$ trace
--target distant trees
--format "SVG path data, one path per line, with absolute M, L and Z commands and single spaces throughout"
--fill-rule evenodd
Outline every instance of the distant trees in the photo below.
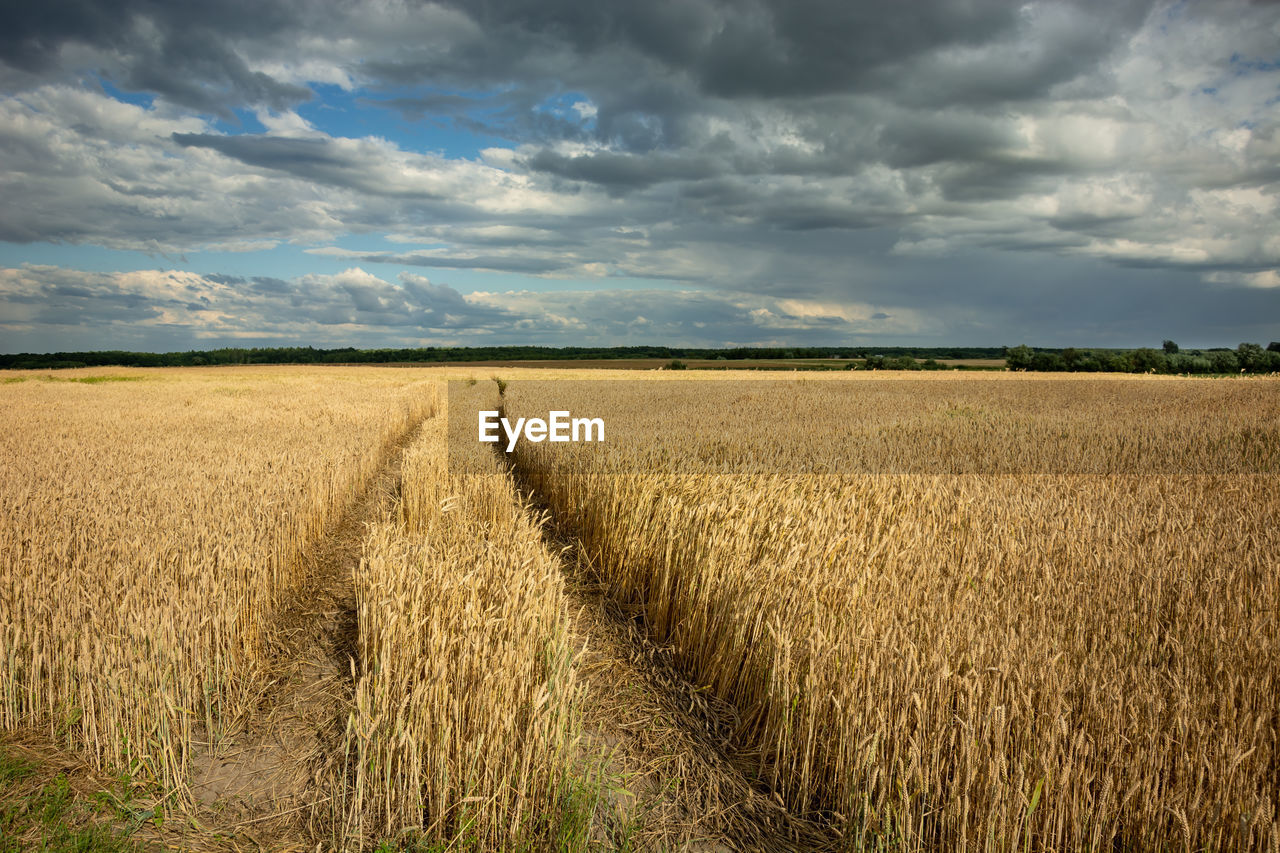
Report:
M 1233 373 L 1238 371 L 1238 362 L 1234 353 L 1228 350 L 1215 350 L 1208 353 L 1208 359 L 1210 363 L 1212 372 L 1219 373 Z
M 1266 352 L 1260 345 L 1252 343 L 1241 343 L 1237 349 L 1236 357 L 1241 370 L 1245 372 L 1260 372 L 1268 360 L 1265 356 Z
M 1025 345 L 1019 345 L 1008 350 L 1006 354 L 1006 364 L 1008 368 L 1015 370 L 1023 370 L 1031 368 L 1034 354 L 1033 350 L 1029 347 Z
M 1061 350 L 1035 349 L 1022 345 L 1006 349 L 1006 365 L 1009 369 L 1048 372 L 1064 371 L 1175 374 L 1206 374 L 1273 373 L 1280 372 L 1280 345 L 1274 342 L 1265 349 L 1255 343 L 1242 343 L 1235 349 L 1183 350 L 1174 342 L 1165 340 L 1161 349 L 1143 348 L 1132 350 L 1089 350 L 1070 348 Z
M 1133 372 L 1146 373 L 1168 373 L 1168 365 L 1167 356 L 1163 353 L 1150 348 L 1140 348 L 1132 353 L 1131 359 Z
M 743 360 L 791 358 L 802 360 L 850 359 L 845 369 L 935 370 L 948 368 L 938 359 L 1003 359 L 1011 370 L 1094 372 L 1147 372 L 1184 374 L 1267 373 L 1280 372 L 1280 342 L 1272 342 L 1264 349 L 1257 343 L 1242 343 L 1235 349 L 1184 350 L 1168 339 L 1160 349 L 1144 348 L 1135 350 L 1011 347 L 829 347 L 789 348 L 740 347 L 723 349 L 662 347 L 658 346 L 590 347 L 501 346 L 489 347 L 437 347 L 362 350 L 350 347 L 319 349 L 311 347 L 241 348 L 162 353 L 112 351 L 0 354 L 0 369 L 42 369 L 111 366 L 151 367 L 264 364 L 311 364 L 462 363 L 480 361 L 654 359 L 663 364 L 694 359 L 733 362 Z M 865 359 L 861 365 L 851 359 Z
M 1212 361 L 1204 355 L 1180 352 L 1168 357 L 1169 372 L 1179 374 L 1188 374 L 1222 372 L 1228 371 L 1215 371 Z M 1223 351 L 1229 356 L 1232 354 L 1228 351 Z
M 1059 353 L 1053 352 L 1037 352 L 1032 356 L 1030 370 L 1042 372 L 1058 372 L 1067 370 L 1065 361 Z
M 872 370 L 946 370 L 951 369 L 932 358 L 921 362 L 910 356 L 902 356 L 888 357 L 878 354 L 869 356 L 864 360 L 863 369 Z M 856 365 L 851 363 L 846 369 L 856 369 Z
M 754 347 L 708 348 L 649 346 L 597 347 L 557 347 L 516 345 L 483 347 L 432 347 L 384 349 L 289 347 L 237 348 L 165 353 L 112 351 L 0 354 L 0 369 L 37 369 L 112 366 L 154 367 L 259 364 L 312 364 L 459 363 L 487 361 L 645 359 L 675 360 L 708 359 L 727 362 L 761 359 L 863 359 L 869 354 L 866 347 Z M 888 358 L 961 359 L 998 359 L 1005 353 L 1002 347 L 879 347 L 874 351 Z

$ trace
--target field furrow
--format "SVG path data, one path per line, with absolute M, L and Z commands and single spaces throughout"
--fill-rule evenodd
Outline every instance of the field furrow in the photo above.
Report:
M 196 754 L 253 711 L 269 684 L 280 613 L 306 575 L 301 555 L 338 520 L 375 474 L 388 448 L 435 405 L 435 387 L 409 375 L 358 376 L 349 370 L 303 376 L 270 371 L 135 375 L 137 381 L 91 384 L 32 381 L 4 388 L 0 481 L 0 728 L 39 727 L 64 746 L 87 750 L 102 765 L 191 801 Z
M 47 840 L 38 815 L 57 812 L 81 835 L 203 849 L 564 851 L 683 850 L 1206 850 L 1274 852 L 1280 840 L 1280 399 L 1274 379 L 963 379 L 830 375 L 818 380 L 537 377 L 484 381 L 460 368 L 446 372 L 329 368 L 128 372 L 123 381 L 82 383 L 35 377 L 0 389 L 0 725 L 0 828 L 32 845 Z M 478 441 L 479 410 L 515 421 L 566 412 L 600 420 L 599 440 L 552 442 L 519 427 L 495 443 Z
M 510 416 L 544 416 L 552 408 L 608 414 L 617 450 L 593 456 L 586 448 L 522 441 L 514 455 L 520 478 L 580 540 L 608 596 L 638 616 L 653 641 L 668 648 L 685 677 L 737 711 L 729 743 L 793 812 L 841 831 L 849 845 L 915 850 L 982 848 L 1266 849 L 1280 836 L 1275 697 L 1280 691 L 1280 609 L 1276 401 L 1270 384 L 1148 386 L 1136 394 L 1107 393 L 1106 385 L 1054 387 L 1053 396 L 1009 394 L 998 382 L 907 391 L 886 386 L 814 383 L 752 389 L 704 382 L 669 394 L 666 383 L 512 384 L 503 409 Z M 967 444 L 958 458 L 942 457 L 957 430 L 981 436 L 996 472 L 930 473 L 985 464 Z M 884 458 L 851 458 L 841 474 L 837 449 L 851 446 L 882 451 Z M 732 443 L 713 428 L 737 405 Z M 800 450 L 831 473 L 804 473 Z M 752 441 L 749 417 L 759 418 L 759 438 Z M 1076 413 L 1060 415 L 1076 393 Z

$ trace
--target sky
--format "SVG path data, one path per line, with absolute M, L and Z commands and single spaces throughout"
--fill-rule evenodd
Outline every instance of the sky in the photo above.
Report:
M 117 349 L 164 351 L 239 346 L 362 347 L 536 345 L 802 346 L 919 345 L 1159 346 L 1164 338 L 1200 348 L 1280 339 L 1280 4 L 1237 2 L 914 0 L 908 4 L 838 0 L 479 0 L 427 3 L 392 0 L 237 0 L 197 3 L 144 0 L 57 0 L 8 6 L 0 15 L 0 352 Z

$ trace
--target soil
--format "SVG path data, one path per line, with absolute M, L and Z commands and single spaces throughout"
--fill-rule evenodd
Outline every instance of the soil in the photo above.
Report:
M 579 546 L 567 533 L 549 524 L 545 534 L 548 547 L 560 553 L 566 579 L 565 609 L 582 687 L 580 773 L 601 780 L 605 801 L 594 842 L 604 849 L 695 851 L 699 853 L 745 850 L 820 850 L 838 846 L 840 840 L 821 824 L 789 813 L 778 796 L 758 785 L 752 770 L 759 759 L 734 744 L 739 721 L 734 709 L 682 677 L 671 649 L 652 642 L 641 619 L 606 594 Z M 271 641 L 270 676 L 253 713 L 233 725 L 217 744 L 199 744 L 193 759 L 195 808 L 180 821 L 134 828 L 133 840 L 170 849 L 313 851 L 341 848 L 345 818 L 341 804 L 346 775 L 343 744 L 358 671 L 356 602 L 353 583 L 367 526 L 393 510 L 399 492 L 401 457 L 423 428 L 421 422 L 386 449 L 380 469 L 337 522 L 303 554 L 301 582 L 283 606 Z M 4 738 L 51 767 L 63 753 L 35 732 Z M 78 762 L 71 780 L 86 791 L 105 789 L 106 777 Z
M 421 421 L 386 449 L 382 466 L 365 489 L 349 506 L 338 522 L 303 554 L 303 581 L 282 609 L 272 641 L 271 678 L 254 714 L 234 725 L 215 747 L 195 755 L 192 790 L 200 805 L 197 816 L 206 832 L 220 835 L 237 848 L 295 851 L 333 847 L 344 817 L 338 802 L 344 778 L 343 741 L 358 672 L 356 600 L 353 583 L 367 526 L 393 510 L 399 492 L 401 455 L 422 429 Z
M 740 722 L 734 708 L 683 677 L 671 649 L 652 642 L 641 618 L 608 596 L 579 544 L 564 530 L 547 525 L 547 547 L 560 552 L 567 582 L 566 604 L 572 645 L 579 650 L 577 679 L 586 691 L 578 714 L 584 737 L 580 772 L 603 776 L 611 806 L 598 841 L 625 849 L 706 851 L 812 851 L 839 847 L 839 838 L 825 825 L 790 814 L 779 797 L 755 782 L 753 771 L 759 757 L 738 748 L 733 739 Z

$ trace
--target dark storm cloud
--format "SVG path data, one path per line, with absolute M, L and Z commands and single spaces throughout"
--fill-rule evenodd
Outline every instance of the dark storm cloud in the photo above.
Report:
M 327 138 L 292 138 L 244 134 L 234 136 L 174 133 L 171 138 L 181 146 L 211 149 L 250 166 L 279 171 L 312 182 L 379 195 L 410 195 L 420 197 L 440 197 L 417 187 L 408 187 L 385 179 L 381 162 L 371 162 L 371 151 L 342 146 Z
M 1073 170 L 1062 162 L 1044 158 L 1005 158 L 991 157 L 977 162 L 953 162 L 942 165 L 934 175 L 935 182 L 945 200 L 963 202 L 978 202 L 1011 198 L 1035 192 L 1052 192 L 1058 176 L 1070 174 Z
M 258 104 L 280 109 L 310 98 L 308 88 L 276 80 L 249 67 L 243 56 L 234 49 L 237 42 L 269 40 L 297 27 L 300 22 L 294 3 L 253 3 L 245 0 L 211 3 L 172 3 L 141 0 L 56 0 L 52 2 L 16 4 L 5 12 L 4 26 L 0 28 L 0 60 L 11 67 L 40 78 L 55 74 L 66 60 L 63 49 L 81 47 L 97 51 L 90 69 L 104 72 L 123 88 L 154 93 L 183 106 L 229 115 L 232 106 Z
M 253 57 L 297 54 L 296 43 L 304 37 L 333 42 L 333 32 L 358 44 L 351 70 L 394 84 L 453 82 L 483 87 L 525 80 L 526 85 L 497 98 L 527 117 L 539 86 L 550 92 L 560 85 L 593 89 L 601 108 L 598 133 L 640 145 L 662 140 L 684 113 L 702 106 L 687 90 L 727 99 L 800 98 L 833 93 L 889 93 L 928 105 L 999 102 L 1037 97 L 1097 63 L 1142 22 L 1152 3 L 1084 0 L 1025 9 L 1002 0 L 937 0 L 904 4 L 849 3 L 842 0 L 672 0 L 656 3 L 590 0 L 461 2 L 441 4 L 475 26 L 446 30 L 447 39 L 431 40 L 428 25 L 437 23 L 429 3 L 372 10 L 349 4 L 277 2 L 164 3 L 144 0 L 23 4 L 8 15 L 0 34 L 0 59 L 13 68 L 46 76 L 76 58 L 63 49 L 81 47 L 94 52 L 86 60 L 127 88 L 151 92 L 197 110 L 222 110 L 242 104 L 282 108 L 310 96 L 306 88 L 250 68 Z M 447 96 L 426 95 L 389 101 L 409 114 L 467 109 Z M 345 59 L 339 47 L 329 47 L 329 58 Z
M 1205 321 L 1251 328 L 1272 310 L 1279 266 L 1280 124 L 1275 107 L 1280 7 L 1237 3 L 957 0 L 880 4 L 842 0 L 498 0 L 439 3 L 304 3 L 297 0 L 195 4 L 114 2 L 23 5 L 0 23 L 0 177 L 0 240 L 61 241 L 175 254 L 198 247 L 250 252 L 288 241 L 351 262 L 478 270 L 606 281 L 619 278 L 690 282 L 718 293 L 699 307 L 725 341 L 840 329 L 986 339 L 1000 331 L 1106 328 L 1111 335 L 1149 334 L 1144 324 Z M 346 279 L 201 279 L 203 288 L 229 287 L 314 323 L 378 325 L 488 322 L 472 299 L 425 291 L 341 273 Z M 392 110 L 404 119 L 508 141 L 467 158 L 425 153 L 387 139 L 323 133 L 289 111 L 322 82 L 347 88 L 364 108 Z M 663 307 L 661 298 L 613 296 L 578 310 L 542 307 L 519 319 L 546 333 L 604 329 L 637 336 Z M 401 252 L 327 250 L 348 234 L 388 236 Z M 93 77 L 157 97 L 157 107 L 141 109 L 106 96 Z M 267 132 L 237 135 L 209 118 L 253 109 Z M 1056 289 L 1036 303 L 1032 283 L 1057 276 Z M 207 304 L 195 293 L 174 298 L 172 310 Z M 794 314 L 772 301 L 788 297 L 812 304 Z M 49 299 L 93 299 L 50 289 Z M 613 322 L 605 309 L 644 318 Z M 1058 319 L 1034 314 L 1048 300 Z M 1162 286 L 1170 298 L 1150 309 Z
M 688 75 L 703 93 L 731 98 L 790 97 L 894 88 L 893 77 L 944 51 L 1013 43 L 1028 35 L 1027 13 L 1005 0 L 923 2 L 895 4 L 851 3 L 838 0 L 749 0 L 745 2 L 680 1 L 639 4 L 626 2 L 497 0 L 479 6 L 459 1 L 454 7 L 473 16 L 498 42 L 530 48 L 548 43 L 567 46 L 575 55 L 592 56 L 625 50 L 647 58 L 660 67 Z M 1036 96 L 1095 62 L 1144 19 L 1151 2 L 1094 2 L 1063 3 L 1055 13 L 1071 23 L 1058 28 L 1055 39 L 1025 44 L 998 66 L 979 57 L 948 63 L 954 74 L 931 88 L 938 92 L 933 104 L 945 99 L 1001 100 Z M 521 61 L 520 52 L 507 51 L 508 63 Z
M 721 173 L 723 165 L 708 157 L 689 158 L 666 155 L 643 156 L 626 153 L 604 153 L 570 157 L 543 149 L 524 162 L 531 169 L 574 180 L 585 181 L 615 189 L 643 187 L 669 181 L 702 179 Z
M 287 171 L 309 178 L 318 172 L 339 172 L 355 168 L 358 164 L 350 158 L 337 155 L 330 140 L 285 138 L 247 135 L 227 136 L 174 133 L 171 138 L 182 146 L 211 148 L 250 165 Z
M 504 91 L 463 94 L 429 92 L 412 97 L 366 98 L 361 102 L 370 106 L 393 109 L 410 121 L 427 122 L 440 127 L 449 127 L 469 133 L 521 141 L 551 142 L 568 140 L 581 141 L 592 137 L 593 131 L 585 117 L 562 105 L 553 106 L 547 103 L 542 92 L 518 89 Z
M 939 162 L 990 159 L 994 153 L 1008 150 L 1015 144 L 1014 131 L 1008 120 L 993 121 L 990 117 L 952 110 L 921 113 L 905 113 L 882 127 L 878 140 L 885 161 L 890 167 L 907 169 L 932 165 Z

